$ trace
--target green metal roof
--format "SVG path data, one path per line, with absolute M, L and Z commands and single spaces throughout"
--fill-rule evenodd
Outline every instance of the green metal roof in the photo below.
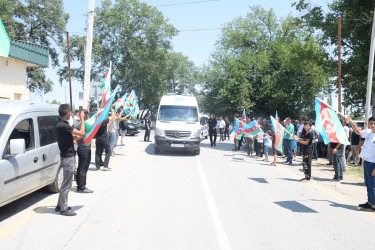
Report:
M 44 68 L 49 66 L 49 49 L 46 47 L 26 42 L 23 41 L 13 40 L 11 38 L 10 45 L 9 57 L 12 58 L 19 60 L 24 61 L 30 64 L 29 67 L 44 67 Z

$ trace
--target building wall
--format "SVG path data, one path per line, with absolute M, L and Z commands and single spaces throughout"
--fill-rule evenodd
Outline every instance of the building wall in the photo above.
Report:
M 10 58 L 0 57 L 0 99 L 8 99 L 25 100 L 29 100 L 29 90 L 26 84 L 26 69 L 27 63 L 25 62 Z

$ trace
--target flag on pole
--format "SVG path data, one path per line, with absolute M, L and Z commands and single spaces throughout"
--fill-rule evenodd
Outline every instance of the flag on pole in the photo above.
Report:
M 241 118 L 243 122 L 246 122 L 246 117 L 245 110 L 244 108 Z
M 321 135 L 325 144 L 327 144 L 330 142 L 339 143 L 347 145 L 351 145 L 347 138 L 343 127 L 334 109 L 329 106 L 318 98 L 315 98 L 315 102 L 316 118 L 315 125 L 317 129 Z
M 235 125 L 235 127 L 232 132 L 231 135 L 232 138 L 240 140 L 242 138 L 243 132 L 243 122 L 238 119 L 237 118 Z
M 10 44 L 10 40 L 8 36 L 0 17 L 0 56 L 3 57 L 7 58 L 9 56 Z
M 88 145 L 94 137 L 103 121 L 107 117 L 110 110 L 111 105 L 118 90 L 119 90 L 119 86 L 117 86 L 110 97 L 102 106 L 98 111 L 95 117 L 95 121 L 93 126 L 92 127 L 91 131 L 87 134 L 86 133 L 86 137 L 83 139 L 86 145 Z
M 244 124 L 243 127 L 243 133 L 250 134 L 254 136 L 261 132 L 263 132 L 260 126 L 256 121 L 253 121 L 248 124 Z
M 102 100 L 103 105 L 110 97 L 110 91 L 111 73 L 111 66 L 112 62 L 110 62 L 110 66 L 100 86 L 103 91 Z
M 285 128 L 275 119 L 271 116 L 270 115 L 272 123 L 274 131 L 275 131 L 275 139 L 274 137 L 275 143 L 275 149 L 281 152 L 283 152 L 283 141 L 285 133 Z
M 126 112 L 126 114 L 131 113 L 135 107 L 138 101 L 137 98 L 136 94 L 134 90 L 132 90 L 127 100 L 124 105 L 124 112 Z

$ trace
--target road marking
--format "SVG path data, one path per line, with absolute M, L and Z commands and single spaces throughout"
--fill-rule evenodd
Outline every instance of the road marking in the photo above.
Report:
M 230 250 L 232 249 L 230 244 L 226 233 L 221 220 L 220 215 L 218 210 L 214 199 L 209 187 L 207 180 L 205 176 L 198 156 L 196 156 L 197 163 L 200 176 L 207 202 L 210 213 L 215 229 L 219 244 L 221 249 Z
M 357 206 L 351 202 L 332 192 L 316 184 L 314 180 L 311 180 L 311 181 L 304 183 L 326 194 L 331 197 L 336 199 L 342 202 L 346 205 L 348 205 L 357 208 Z M 289 170 L 282 167 L 277 166 L 277 170 L 278 169 L 292 177 L 298 179 L 298 176 L 294 173 Z M 375 218 L 375 214 L 370 212 L 363 212 L 367 215 L 373 218 Z

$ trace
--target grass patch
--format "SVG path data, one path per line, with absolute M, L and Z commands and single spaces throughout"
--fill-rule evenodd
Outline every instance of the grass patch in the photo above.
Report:
M 364 177 L 363 168 L 360 166 L 355 166 L 357 167 L 348 166 L 347 164 L 347 168 L 345 173 L 344 174 L 344 175 L 348 175 L 356 177 L 363 179 Z

